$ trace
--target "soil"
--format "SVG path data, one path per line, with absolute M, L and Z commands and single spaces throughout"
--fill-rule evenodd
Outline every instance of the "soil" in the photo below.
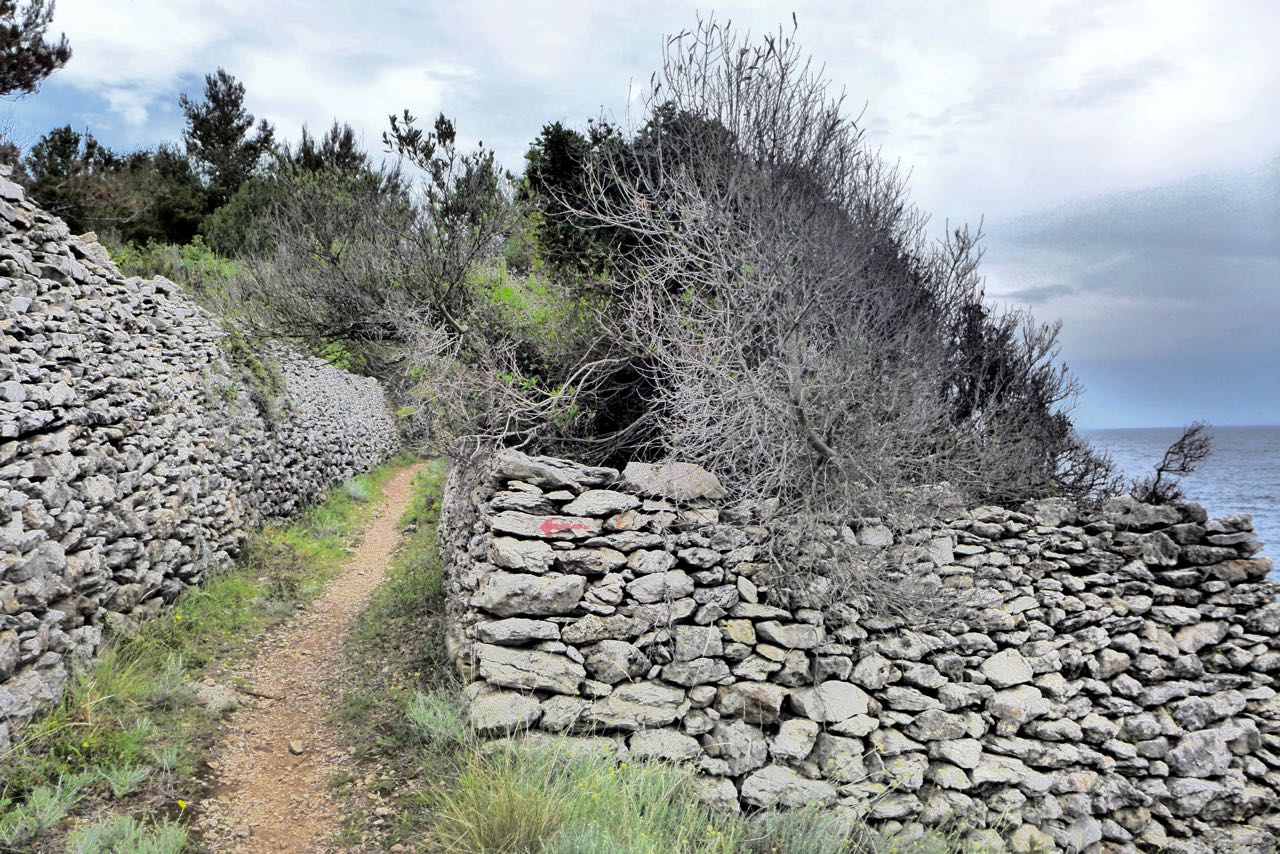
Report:
M 227 684 L 248 686 L 245 705 L 229 717 L 226 735 L 209 764 L 216 776 L 197 823 L 209 850 L 216 852 L 315 852 L 343 850 L 332 841 L 344 817 L 341 799 L 331 782 L 354 764 L 332 719 L 344 689 L 344 643 L 375 589 L 381 584 L 400 539 L 399 520 L 411 499 L 411 482 L 420 465 L 400 471 L 384 488 L 385 500 L 347 563 L 318 599 L 263 638 L 257 655 L 226 674 Z

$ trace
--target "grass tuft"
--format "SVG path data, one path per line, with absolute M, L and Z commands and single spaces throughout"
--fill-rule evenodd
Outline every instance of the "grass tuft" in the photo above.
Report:
M 178 854 L 188 848 L 187 831 L 180 825 L 167 819 L 148 825 L 131 816 L 113 815 L 77 829 L 69 835 L 67 847 L 68 854 L 155 854 Z

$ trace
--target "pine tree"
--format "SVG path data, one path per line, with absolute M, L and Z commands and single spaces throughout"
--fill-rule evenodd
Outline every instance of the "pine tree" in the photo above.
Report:
M 255 117 L 244 108 L 245 86 L 220 67 L 215 74 L 206 74 L 204 96 L 201 101 L 194 101 L 184 95 L 179 99 L 187 121 L 184 140 L 188 154 L 200 169 L 206 181 L 208 195 L 207 208 L 212 211 L 225 204 L 254 171 L 262 159 L 272 149 L 274 133 L 272 126 L 264 119 L 255 126 Z
M 20 11 L 18 0 L 0 0 L 0 97 L 34 93 L 45 78 L 58 69 L 64 66 L 71 56 L 71 49 L 64 34 L 57 42 L 45 40 L 45 34 L 51 22 L 55 4 L 52 0 L 32 0 Z

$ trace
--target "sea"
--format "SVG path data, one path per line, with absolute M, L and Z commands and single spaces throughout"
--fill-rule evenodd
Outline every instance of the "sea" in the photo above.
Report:
M 1212 517 L 1244 513 L 1252 514 L 1254 530 L 1265 545 L 1261 555 L 1280 560 L 1280 426 L 1212 427 L 1212 453 L 1193 474 L 1183 480 L 1185 494 L 1188 500 L 1201 504 Z M 1182 427 L 1080 431 L 1097 448 L 1107 451 L 1122 471 L 1132 479 L 1152 472 L 1170 444 L 1181 435 Z

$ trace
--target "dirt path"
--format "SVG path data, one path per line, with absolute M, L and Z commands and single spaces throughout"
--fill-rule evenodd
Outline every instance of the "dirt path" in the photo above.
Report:
M 421 466 L 414 466 L 397 474 L 384 488 L 385 502 L 340 574 L 330 582 L 321 597 L 263 638 L 258 655 L 227 675 L 236 684 L 247 684 L 261 695 L 229 718 L 229 731 L 210 764 L 216 772 L 213 799 L 205 805 L 199 823 L 210 850 L 217 852 L 313 852 L 330 850 L 329 841 L 341 825 L 341 806 L 329 782 L 350 763 L 329 723 L 343 692 L 343 643 L 376 587 L 382 582 L 400 538 L 398 521 L 411 498 L 411 479 Z

